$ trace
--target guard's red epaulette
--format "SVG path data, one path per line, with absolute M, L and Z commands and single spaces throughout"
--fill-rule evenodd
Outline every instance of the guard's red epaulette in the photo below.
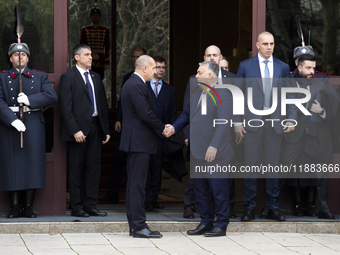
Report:
M 5 73 L 6 71 L 7 70 L 4 70 L 0 71 L 0 73 Z
M 47 72 L 40 70 L 35 70 L 33 71 L 45 73 Z
M 318 71 L 315 72 L 321 74 L 323 75 L 328 76 L 330 76 L 328 74 Z

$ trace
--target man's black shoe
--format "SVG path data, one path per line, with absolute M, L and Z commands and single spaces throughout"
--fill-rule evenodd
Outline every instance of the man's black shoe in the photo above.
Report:
M 107 216 L 107 213 L 105 212 L 100 212 L 98 209 L 94 208 L 92 209 L 85 209 L 83 210 L 91 216 L 96 216 L 103 217 Z
M 234 209 L 230 209 L 229 216 L 229 218 L 236 218 L 237 216 L 233 210 Z
M 306 211 L 307 216 L 314 217 L 318 216 L 317 215 L 316 208 L 314 204 L 310 203 L 308 203 Z
M 35 218 L 37 217 L 33 210 L 33 207 L 31 206 L 28 206 L 24 207 L 24 208 L 22 212 L 23 213 L 23 217 L 30 218 Z
M 333 215 L 329 212 L 327 213 L 318 213 L 318 218 L 321 219 L 335 219 L 335 220 L 339 219 L 339 217 L 335 215 Z
M 295 205 L 295 208 L 293 213 L 295 217 L 296 216 L 301 217 L 305 215 L 303 208 L 301 204 L 302 203 L 299 203 Z
M 161 235 L 158 231 L 152 231 L 148 228 L 145 228 L 141 230 L 135 230 L 133 236 L 135 238 L 158 238 L 162 237 L 162 233 Z
M 284 221 L 286 220 L 284 215 L 280 214 L 278 209 L 273 209 L 268 211 L 268 215 L 267 219 L 272 219 L 278 221 Z
M 7 218 L 17 218 L 21 216 L 21 207 L 17 205 L 16 205 L 12 207 L 8 215 L 7 214 Z
M 153 211 L 154 207 L 153 208 L 153 203 L 149 202 L 145 203 L 145 208 L 144 206 L 145 210 L 146 211 L 150 211 L 148 212 Z
M 157 202 L 153 202 L 153 208 L 156 209 L 164 209 L 164 207 L 165 206 L 161 205 L 156 201 Z
M 134 234 L 134 229 L 130 229 L 129 232 L 129 236 L 133 236 Z
M 241 217 L 241 221 L 253 221 L 251 220 L 255 219 L 254 210 L 248 209 L 246 209 L 244 214 Z
M 205 232 L 204 235 L 205 237 L 209 237 L 224 236 L 226 235 L 226 230 L 223 230 L 222 228 L 215 226 L 214 228 L 209 231 Z
M 261 214 L 260 212 L 259 218 L 264 219 L 266 219 L 268 216 L 268 207 L 264 206 L 266 207 L 263 207 L 261 210 Z
M 199 224 L 195 230 L 188 230 L 187 233 L 189 235 L 202 235 L 206 232 L 207 232 L 213 229 L 212 225 L 211 227 L 201 224 Z
M 119 204 L 119 194 L 116 194 L 111 192 L 107 192 L 104 197 L 99 197 L 98 200 L 102 202 L 109 202 L 115 204 Z
M 72 210 L 71 215 L 71 216 L 82 217 L 87 217 L 91 216 L 82 209 L 78 209 L 80 210 Z
M 192 219 L 194 218 L 194 211 L 192 207 L 190 206 L 189 206 L 185 208 L 183 214 L 183 218 L 187 218 Z

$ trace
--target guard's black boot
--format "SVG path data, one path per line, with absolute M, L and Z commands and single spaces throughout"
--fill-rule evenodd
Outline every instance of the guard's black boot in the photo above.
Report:
M 315 204 L 316 196 L 316 186 L 310 186 L 308 187 L 307 188 L 307 196 L 306 213 L 307 215 L 312 217 L 316 217 L 317 215 Z
M 11 191 L 9 192 L 10 204 L 11 208 L 9 213 L 7 216 L 7 218 L 16 218 L 20 217 L 22 206 L 21 208 L 20 200 L 19 191 Z
M 33 210 L 33 206 L 35 193 L 35 189 L 24 190 L 24 198 L 25 200 L 23 212 L 23 216 L 27 218 L 36 218 L 36 215 Z
M 299 187 L 295 187 L 293 188 L 294 202 L 295 206 L 293 214 L 300 217 L 305 215 L 304 212 L 302 205 L 301 198 L 301 188 Z

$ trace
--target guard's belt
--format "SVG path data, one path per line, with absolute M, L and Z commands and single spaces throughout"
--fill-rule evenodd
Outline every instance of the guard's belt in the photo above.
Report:
M 40 108 L 34 109 L 32 109 L 27 106 L 23 106 L 23 112 L 39 111 L 41 110 Z M 9 108 L 14 112 L 19 112 L 19 106 L 10 106 Z

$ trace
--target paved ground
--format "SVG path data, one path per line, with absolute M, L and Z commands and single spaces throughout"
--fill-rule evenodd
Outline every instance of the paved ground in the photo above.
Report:
M 149 255 L 168 254 L 198 255 L 203 254 L 239 255 L 262 254 L 271 255 L 280 254 L 329 255 L 340 254 L 340 236 L 335 234 L 309 234 L 287 233 L 242 233 L 238 232 L 228 233 L 226 237 L 208 238 L 201 236 L 189 236 L 182 232 L 163 232 L 163 238 L 157 239 L 148 239 L 132 238 L 126 233 L 84 233 L 80 234 L 76 233 L 54 234 L 0 234 L 0 254 L 13 255 L 63 255 L 74 254 L 87 255 L 121 254 L 141 255 L 145 254 Z

